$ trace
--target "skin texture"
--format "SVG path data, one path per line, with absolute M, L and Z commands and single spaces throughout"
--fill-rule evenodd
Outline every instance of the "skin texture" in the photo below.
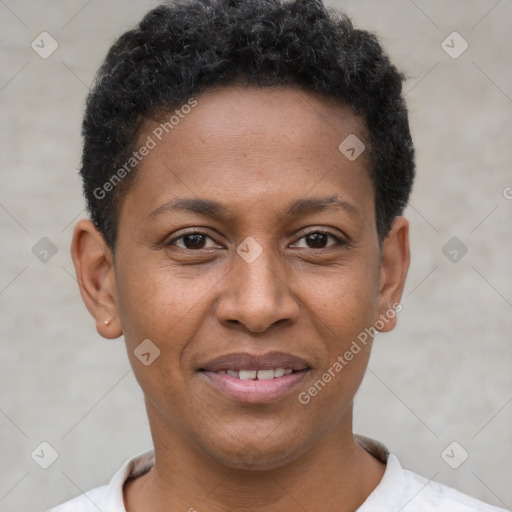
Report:
M 400 300 L 409 264 L 408 222 L 399 216 L 380 247 L 375 222 L 373 186 L 367 169 L 369 163 L 365 152 L 352 163 L 337 148 L 350 133 L 364 141 L 364 125 L 346 107 L 293 87 L 263 89 L 234 86 L 215 89 L 197 96 L 198 105 L 145 157 L 121 207 L 115 259 L 95 227 L 86 219 L 76 225 L 71 252 L 84 301 L 96 321 L 98 333 L 109 339 L 124 335 L 133 371 L 144 393 L 156 454 L 155 468 L 124 487 L 127 511 L 230 510 L 275 511 L 355 511 L 381 480 L 385 467 L 354 442 L 352 430 L 352 401 L 365 372 L 371 348 L 370 342 L 306 405 L 299 403 L 298 394 L 308 389 L 350 347 L 353 341 Z M 260 404 L 241 404 L 224 395 L 211 385 L 198 369 L 212 358 L 234 352 L 265 353 L 274 349 L 306 359 L 310 369 L 295 391 L 275 402 Z M 151 216 L 152 211 L 177 198 L 201 198 L 219 201 L 229 213 L 221 218 L 162 208 Z M 310 198 L 334 198 L 349 204 L 348 208 L 331 203 L 323 210 L 291 216 L 286 213 L 291 201 Z M 160 348 L 160 356 L 147 367 L 134 356 L 135 348 L 147 338 Z M 247 263 L 235 250 L 246 237 L 253 237 L 264 251 L 253 263 Z M 181 237 L 195 229 L 208 233 L 196 245 Z M 149 122 L 139 136 L 143 142 L 158 124 Z M 304 236 L 323 231 L 342 239 L 341 245 L 332 237 Z M 382 331 L 392 330 L 397 318 L 386 321 Z

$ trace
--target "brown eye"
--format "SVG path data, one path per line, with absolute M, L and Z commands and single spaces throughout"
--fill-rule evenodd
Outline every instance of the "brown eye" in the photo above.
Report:
M 208 241 L 215 242 L 206 233 L 198 232 L 194 232 L 182 235 L 174 239 L 167 244 L 169 247 L 174 245 L 183 249 L 194 250 L 199 250 L 209 248 L 216 246 L 214 243 L 207 246 Z
M 321 232 L 317 231 L 305 235 L 299 240 L 298 245 L 302 240 L 306 244 L 300 246 L 304 248 L 317 249 L 324 249 L 329 247 L 333 245 L 346 245 L 344 241 L 340 238 L 330 233 L 326 232 Z M 329 243 L 329 240 L 334 240 L 334 243 Z
M 324 248 L 326 245 L 328 241 L 328 235 L 324 233 L 315 233 L 308 235 L 305 237 L 307 241 L 307 242 L 311 248 Z
M 184 245 L 187 249 L 200 249 L 204 248 L 205 242 L 205 236 L 200 234 L 194 234 L 192 235 L 187 235 L 183 237 L 183 241 Z

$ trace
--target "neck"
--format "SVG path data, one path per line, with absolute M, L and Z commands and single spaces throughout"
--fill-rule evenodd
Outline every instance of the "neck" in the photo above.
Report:
M 155 465 L 148 473 L 127 483 L 125 487 L 125 503 L 128 512 L 161 512 L 193 511 L 224 512 L 235 510 L 250 510 L 254 512 L 287 512 L 291 510 L 306 510 L 310 512 L 323 512 L 328 509 L 343 512 L 353 512 L 360 506 L 381 480 L 385 466 L 367 452 L 356 442 L 352 433 L 351 412 L 343 423 L 289 463 L 270 469 L 238 469 L 223 464 L 155 421 L 150 423 L 155 447 Z

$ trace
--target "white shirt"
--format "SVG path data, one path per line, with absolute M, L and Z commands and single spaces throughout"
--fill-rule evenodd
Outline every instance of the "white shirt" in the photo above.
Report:
M 449 487 L 427 479 L 417 474 L 402 468 L 397 457 L 389 453 L 381 443 L 356 434 L 356 440 L 372 455 L 386 464 L 385 472 L 380 482 L 356 512 L 428 512 L 432 511 L 455 512 L 505 512 L 507 510 L 489 505 Z M 127 478 L 135 478 L 149 471 L 154 464 L 154 450 L 148 450 L 126 461 L 113 477 L 108 485 L 98 487 L 52 509 L 48 512 L 114 512 L 126 512 L 123 497 L 123 488 Z

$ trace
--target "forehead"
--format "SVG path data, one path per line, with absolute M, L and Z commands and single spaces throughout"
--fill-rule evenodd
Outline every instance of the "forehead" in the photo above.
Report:
M 195 106 L 176 110 L 164 116 L 163 122 L 152 121 L 144 126 L 138 141 L 139 146 L 151 139 L 155 145 L 139 164 L 133 189 L 127 196 L 137 195 L 139 201 L 146 203 L 148 212 L 174 197 L 228 197 L 232 205 L 240 208 L 265 202 L 273 207 L 297 197 L 327 195 L 346 200 L 345 194 L 357 201 L 370 200 L 373 204 L 373 190 L 367 169 L 368 157 L 364 152 L 355 160 L 348 159 L 338 148 L 348 138 L 355 137 L 362 142 L 365 138 L 365 127 L 361 120 L 342 104 L 293 87 L 274 87 L 266 88 L 231 86 L 207 91 L 194 98 Z
M 197 105 L 194 109 L 177 108 L 174 112 L 184 111 L 179 117 L 166 115 L 161 123 L 149 123 L 141 133 L 164 129 L 163 137 L 172 133 L 176 143 L 188 143 L 188 147 L 207 144 L 211 142 L 217 145 L 225 141 L 230 143 L 237 142 L 244 147 L 244 142 L 253 144 L 256 138 L 248 139 L 253 135 L 259 135 L 262 143 L 277 142 L 284 148 L 287 142 L 297 142 L 302 138 L 303 144 L 313 140 L 320 150 L 337 148 L 342 139 L 351 134 L 358 135 L 361 139 L 365 138 L 365 130 L 363 121 L 354 115 L 350 108 L 335 100 L 306 91 L 296 86 L 266 87 L 233 86 L 220 87 L 206 91 L 195 98 Z M 165 122 L 173 117 L 172 126 Z M 323 143 L 317 139 L 322 135 Z M 324 137 L 329 133 L 331 137 Z

